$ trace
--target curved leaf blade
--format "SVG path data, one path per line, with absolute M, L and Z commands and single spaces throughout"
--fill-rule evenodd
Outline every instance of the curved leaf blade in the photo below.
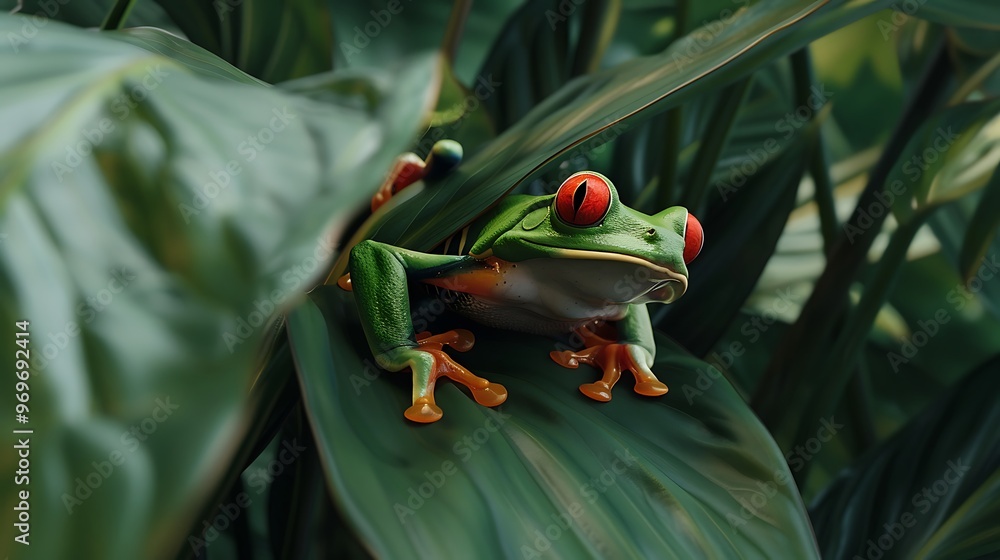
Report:
M 307 408 L 333 495 L 376 557 L 503 558 L 526 556 L 688 558 L 694 557 L 815 558 L 810 529 L 783 457 L 748 407 L 724 379 L 717 379 L 701 394 L 691 395 L 706 365 L 683 352 L 676 344 L 661 338 L 656 368 L 674 389 L 660 400 L 641 399 L 620 386 L 612 403 L 598 404 L 580 395 L 577 386 L 592 372 L 563 370 L 547 358 L 553 343 L 542 338 L 478 328 L 478 346 L 458 359 L 469 368 L 509 389 L 509 400 L 496 409 L 483 409 L 450 383 L 437 387 L 437 400 L 446 416 L 436 424 L 417 426 L 402 418 L 410 399 L 409 375 L 384 373 L 354 349 L 366 347 L 359 329 L 344 322 L 354 312 L 348 296 L 335 287 L 322 287 L 289 315 L 289 331 Z
M 988 248 L 995 238 L 1000 227 L 1000 166 L 994 172 L 987 186 L 983 188 L 983 193 L 968 225 L 958 258 L 959 269 L 962 279 L 967 283 L 973 278 L 986 255 Z
M 265 81 L 259 80 L 226 62 L 203 48 L 163 30 L 150 27 L 137 27 L 107 34 L 133 44 L 153 53 L 170 58 L 205 76 L 256 85 L 268 85 Z
M 10 341 L 15 320 L 30 320 L 32 360 L 30 427 L 40 433 L 31 449 L 32 557 L 124 559 L 173 557 L 232 457 L 246 431 L 250 384 L 258 343 L 273 315 L 321 272 L 326 231 L 379 182 L 395 155 L 410 142 L 434 95 L 436 58 L 424 57 L 394 76 L 373 76 L 365 103 L 347 95 L 337 103 L 319 103 L 272 88 L 205 77 L 174 61 L 116 39 L 117 34 L 98 34 L 50 21 L 17 53 L 5 43 L 0 52 L 5 79 L 0 87 L 0 231 L 0 318 Z M 0 36 L 20 31 L 24 16 L 0 15 Z M 8 446 L 0 455 L 0 468 L 16 471 L 17 452 Z M 251 134 L 261 146 L 251 156 L 239 148 Z M 16 485 L 0 488 L 0 502 L 14 503 Z M 4 398 L 0 411 L 12 418 L 14 400 Z
M 866 557 L 891 550 L 891 557 L 931 559 L 969 559 L 995 556 L 1000 550 L 1000 535 L 996 524 L 1000 492 L 1000 431 L 995 430 L 1000 418 L 1000 405 L 995 397 L 1000 387 L 1000 360 L 994 358 L 956 385 L 939 401 L 923 412 L 885 444 L 840 475 L 811 509 L 820 545 L 825 557 L 844 558 L 857 554 Z

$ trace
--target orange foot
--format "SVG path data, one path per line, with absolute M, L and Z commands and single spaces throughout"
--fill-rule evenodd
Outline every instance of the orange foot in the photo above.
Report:
M 645 396 L 659 396 L 668 392 L 668 387 L 657 379 L 646 363 L 647 351 L 637 345 L 624 343 L 618 343 L 601 337 L 584 326 L 577 330 L 587 347 L 579 352 L 569 351 L 552 351 L 549 356 L 562 367 L 576 369 L 581 362 L 603 370 L 603 376 L 598 382 L 582 384 L 579 389 L 584 395 L 601 402 L 611 401 L 611 389 L 620 378 L 623 371 L 630 371 L 636 379 L 635 392 Z
M 444 415 L 434 400 L 434 389 L 436 381 L 440 376 L 445 376 L 469 388 L 476 402 L 483 406 L 494 407 L 504 402 L 507 397 L 507 390 L 501 385 L 477 376 L 453 360 L 442 348 L 446 345 L 460 352 L 468 351 L 474 344 L 474 336 L 469 330 L 457 329 L 434 335 L 426 331 L 415 336 L 419 347 L 411 350 L 421 355 L 423 359 L 416 359 L 411 362 L 413 373 L 413 404 L 404 413 L 405 417 L 414 422 L 425 423 L 435 422 Z

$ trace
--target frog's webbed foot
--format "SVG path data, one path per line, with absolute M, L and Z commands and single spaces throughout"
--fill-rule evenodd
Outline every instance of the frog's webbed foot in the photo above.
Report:
M 611 400 L 611 389 L 620 378 L 623 371 L 630 371 L 636 379 L 635 392 L 647 396 L 659 396 L 668 392 L 668 387 L 657 379 L 650 369 L 652 359 L 648 352 L 640 346 L 634 344 L 620 343 L 605 339 L 585 327 L 576 330 L 582 337 L 586 347 L 579 351 L 552 351 L 549 356 L 561 366 L 575 369 L 582 363 L 601 369 L 604 374 L 598 382 L 582 384 L 579 389 L 583 394 L 597 401 L 606 402 Z
M 404 413 L 405 417 L 414 422 L 427 423 L 439 420 L 444 415 L 433 399 L 436 380 L 443 375 L 468 387 L 477 403 L 491 408 L 505 402 L 508 391 L 501 385 L 477 376 L 453 360 L 442 348 L 447 345 L 460 352 L 468 351 L 474 345 L 474 336 L 469 330 L 457 329 L 432 336 L 429 332 L 419 333 L 416 337 L 418 348 L 407 348 L 398 350 L 403 354 L 399 358 L 405 360 L 413 371 L 413 404 Z

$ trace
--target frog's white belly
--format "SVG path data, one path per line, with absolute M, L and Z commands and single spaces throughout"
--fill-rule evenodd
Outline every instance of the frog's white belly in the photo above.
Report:
M 650 294 L 654 287 L 662 286 L 662 278 L 658 278 L 646 268 L 632 263 L 569 259 L 534 259 L 515 263 L 500 262 L 496 269 L 476 276 L 456 276 L 439 285 L 448 289 L 449 305 L 457 311 L 483 324 L 531 333 L 548 335 L 566 332 L 594 320 L 618 320 L 624 317 L 630 305 L 657 300 Z

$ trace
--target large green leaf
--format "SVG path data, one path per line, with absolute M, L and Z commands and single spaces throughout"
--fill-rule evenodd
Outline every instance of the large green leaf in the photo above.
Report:
M 1000 531 L 996 522 L 1000 513 L 1000 442 L 1000 401 L 995 397 L 1000 388 L 1000 359 L 995 358 L 976 370 L 883 446 L 843 473 L 811 509 L 824 558 L 846 558 L 856 554 L 868 558 L 886 557 L 953 560 L 996 557 L 1000 552 Z
M 612 402 L 600 405 L 582 396 L 576 388 L 596 371 L 563 369 L 548 359 L 554 340 L 476 327 L 477 347 L 458 359 L 479 374 L 506 386 L 511 397 L 493 411 L 477 405 L 453 384 L 441 384 L 436 397 L 446 416 L 436 424 L 417 426 L 402 418 L 411 396 L 409 375 L 382 373 L 367 355 L 360 329 L 350 323 L 353 306 L 349 295 L 335 287 L 322 287 L 289 315 L 288 327 L 306 404 L 334 498 L 376 557 L 479 558 L 537 557 L 690 558 L 816 558 L 810 529 L 785 461 L 762 426 L 726 380 L 712 378 L 705 365 L 667 339 L 659 338 L 655 368 L 674 390 L 659 400 L 636 397 L 624 381 Z
M 31 451 L 31 548 L 4 539 L 0 555 L 15 558 L 163 558 L 175 555 L 245 434 L 249 414 L 247 403 L 257 345 L 267 330 L 267 320 L 318 275 L 329 252 L 324 233 L 379 183 L 392 158 L 412 140 L 435 92 L 437 57 L 420 57 L 392 74 L 352 73 L 343 97 L 322 103 L 267 87 L 205 77 L 188 66 L 105 35 L 49 21 L 16 52 L 6 40 L 0 50 L 4 78 L 0 90 L 0 234 L 0 322 L 12 356 L 15 320 L 30 320 L 31 362 L 29 429 L 34 429 Z M 19 33 L 27 18 L 2 14 L 0 36 Z M 8 444 L 0 454 L 0 469 L 15 472 L 17 452 Z M 15 484 L 3 484 L 0 502 L 15 505 Z M 15 400 L 8 389 L 0 413 L 13 420 Z

